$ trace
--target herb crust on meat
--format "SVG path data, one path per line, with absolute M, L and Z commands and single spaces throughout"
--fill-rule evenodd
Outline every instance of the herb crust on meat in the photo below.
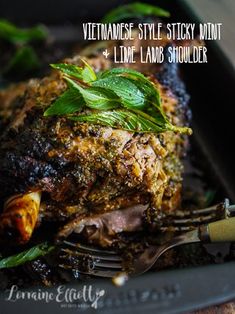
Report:
M 39 212 L 41 223 L 45 220 L 64 221 L 65 226 L 59 234 L 63 236 L 70 227 L 72 232 L 82 218 L 86 228 L 86 219 L 95 223 L 97 218 L 101 219 L 108 213 L 115 212 L 114 216 L 108 216 L 110 220 L 117 219 L 117 212 L 137 205 L 148 205 L 140 212 L 141 218 L 141 223 L 132 228 L 128 211 L 124 218 L 126 225 L 112 233 L 114 239 L 116 234 L 128 230 L 128 232 L 144 229 L 146 225 L 160 224 L 163 215 L 180 207 L 181 198 L 182 174 L 183 169 L 181 160 L 185 153 L 187 145 L 187 136 L 168 131 L 159 134 L 149 133 L 131 132 L 114 128 L 71 121 L 64 117 L 44 117 L 43 112 L 67 87 L 61 75 L 53 71 L 50 76 L 40 79 L 34 79 L 9 88 L 0 92 L 2 131 L 0 149 L 0 198 L 2 205 L 11 195 L 22 194 L 38 191 L 42 192 L 42 197 Z M 160 66 L 152 66 L 144 72 L 156 86 L 160 93 L 163 109 L 170 121 L 176 125 L 188 124 L 190 117 L 190 112 L 187 107 L 188 97 L 183 84 L 179 76 L 177 65 L 165 63 Z M 114 66 L 102 57 L 90 57 L 86 59 L 98 72 Z M 92 241 L 102 245 L 113 242 L 103 240 L 104 235 L 93 236 Z M 67 63 L 78 64 L 78 58 L 66 59 Z M 5 238 L 5 226 L 0 225 L 0 232 Z M 134 65 L 139 67 L 141 72 L 141 65 Z

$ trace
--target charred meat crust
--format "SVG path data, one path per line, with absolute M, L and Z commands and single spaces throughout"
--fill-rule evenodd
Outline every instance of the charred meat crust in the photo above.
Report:
M 10 101 L 8 94 L 12 88 L 0 93 L 0 99 L 5 109 L 0 113 L 5 122 L 5 129 L 1 136 L 0 153 L 0 199 L 4 201 L 9 197 L 18 193 L 26 193 L 33 190 L 43 191 L 40 211 L 40 215 L 43 219 L 54 220 L 67 220 L 78 214 L 88 215 L 113 211 L 134 205 L 151 203 L 151 205 L 145 216 L 146 221 L 151 224 L 156 222 L 164 211 L 175 210 L 180 204 L 180 200 L 182 164 L 180 160 L 185 153 L 187 141 L 184 136 L 170 132 L 159 134 L 149 134 L 135 133 L 83 123 L 77 123 L 70 121 L 63 117 L 43 118 L 43 112 L 59 94 L 65 90 L 66 86 L 59 74 L 53 72 L 50 76 L 40 80 L 33 80 L 24 84 Z M 185 87 L 180 78 L 176 65 L 164 63 L 161 67 L 156 67 L 157 73 L 152 73 L 151 78 L 160 90 L 164 110 L 172 122 L 177 125 L 187 124 L 190 117 L 190 112 L 187 106 L 188 98 Z M 101 68 L 106 68 L 111 65 L 101 61 Z M 76 63 L 77 58 L 66 61 Z M 98 63 L 95 58 L 90 62 Z

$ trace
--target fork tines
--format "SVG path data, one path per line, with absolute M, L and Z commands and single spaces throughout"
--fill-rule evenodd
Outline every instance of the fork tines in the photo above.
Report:
M 163 231 L 188 231 L 203 224 L 211 222 L 218 219 L 225 218 L 228 213 L 228 208 L 233 207 L 229 205 L 228 200 L 224 200 L 226 201 L 217 205 L 206 208 L 193 210 L 179 210 L 171 214 L 165 216 L 161 229 Z
M 87 246 L 83 244 L 73 243 L 69 241 L 64 241 L 62 246 L 60 258 L 61 262 L 60 267 L 65 269 L 76 270 L 83 274 L 92 275 L 103 277 L 114 277 L 117 273 L 122 271 L 122 257 L 118 256 L 116 252 L 95 248 L 91 246 Z

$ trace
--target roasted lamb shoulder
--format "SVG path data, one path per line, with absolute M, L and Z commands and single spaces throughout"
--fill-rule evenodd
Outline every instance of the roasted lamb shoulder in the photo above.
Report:
M 82 233 L 86 240 L 105 246 L 112 244 L 117 234 L 145 230 L 149 230 L 149 226 L 159 226 L 165 214 L 180 207 L 183 168 L 181 160 L 185 154 L 187 145 L 187 136 L 170 131 L 157 134 L 133 132 L 92 124 L 71 121 L 65 117 L 44 117 L 43 113 L 60 94 L 67 88 L 61 74 L 53 70 L 51 75 L 42 79 L 35 79 L 12 86 L 0 92 L 0 118 L 2 129 L 0 147 L 0 196 L 2 212 L 0 218 L 0 226 L 1 238 L 22 243 L 27 242 L 37 226 L 45 221 L 60 221 L 64 226 L 57 235 L 60 238 L 66 237 L 73 232 Z M 187 125 L 189 121 L 188 96 L 179 75 L 177 65 L 166 63 L 146 68 L 144 74 L 150 78 L 160 92 L 163 108 L 170 121 L 176 125 Z M 102 57 L 90 56 L 85 59 L 98 71 L 115 66 Z M 66 59 L 66 63 L 79 64 L 79 58 Z M 141 64 L 136 64 L 137 69 L 141 72 Z

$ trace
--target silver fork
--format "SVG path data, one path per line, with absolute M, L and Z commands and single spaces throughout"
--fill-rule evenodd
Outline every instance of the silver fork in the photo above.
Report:
M 69 269 L 76 270 L 80 273 L 93 276 L 104 277 L 114 277 L 123 272 L 128 273 L 129 276 L 136 276 L 148 271 L 165 252 L 177 246 L 192 243 L 201 242 L 205 243 L 212 242 L 231 242 L 235 241 L 235 217 L 231 218 L 235 213 L 235 205 L 229 205 L 229 202 L 226 198 L 225 202 L 208 208 L 185 212 L 185 214 L 178 212 L 174 215 L 169 216 L 166 225 L 161 226 L 165 232 L 171 223 L 170 230 L 181 231 L 191 230 L 180 235 L 176 236 L 166 243 L 160 246 L 154 245 L 150 245 L 141 253 L 133 259 L 131 267 L 127 270 L 125 268 L 123 258 L 114 251 L 101 249 L 86 245 L 69 241 L 64 241 L 63 244 L 61 259 L 62 262 L 59 266 L 65 269 Z M 195 228 L 192 230 L 192 225 Z

